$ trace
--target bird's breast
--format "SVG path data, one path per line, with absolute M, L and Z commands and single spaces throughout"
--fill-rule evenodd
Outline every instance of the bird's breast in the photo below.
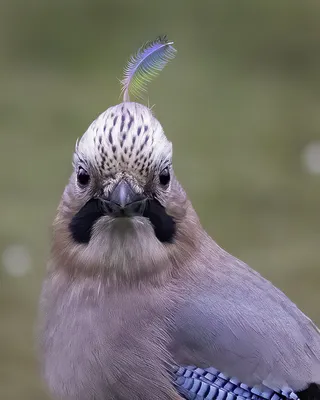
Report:
M 44 286 L 42 294 L 42 319 L 41 340 L 44 376 L 50 389 L 54 396 L 62 400 L 88 400 L 93 398 L 97 400 L 106 400 L 106 393 L 111 393 L 114 387 L 121 383 L 122 376 L 130 362 L 138 366 L 138 360 L 133 359 L 144 354 L 150 354 L 151 348 L 166 340 L 163 336 L 165 331 L 164 326 L 155 328 L 158 323 L 164 324 L 170 302 L 164 301 L 156 290 L 143 290 L 139 289 L 125 290 L 117 290 L 108 288 L 98 281 L 86 280 L 80 282 L 58 283 L 53 279 L 49 279 Z

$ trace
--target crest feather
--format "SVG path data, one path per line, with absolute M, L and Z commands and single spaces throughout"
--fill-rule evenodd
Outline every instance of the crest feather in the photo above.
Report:
M 124 70 L 124 78 L 121 82 L 124 102 L 130 102 L 129 92 L 140 99 L 142 92 L 146 91 L 147 83 L 151 81 L 155 77 L 156 77 L 169 61 L 175 57 L 176 51 L 172 46 L 173 42 L 169 42 L 166 36 L 161 36 L 155 40 L 147 43 L 142 47 L 139 50 L 136 55 L 132 56 Z

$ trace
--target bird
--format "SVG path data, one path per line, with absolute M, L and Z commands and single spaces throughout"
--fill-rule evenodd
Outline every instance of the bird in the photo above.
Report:
M 194 208 L 173 170 L 173 148 L 153 110 L 139 102 L 130 101 L 130 95 L 142 99 L 147 85 L 177 53 L 165 35 L 141 47 L 126 66 L 122 82 L 123 102 L 110 107 L 96 118 L 76 143 L 71 175 L 62 195 L 53 224 L 51 253 L 42 287 L 39 304 L 39 348 L 41 373 L 53 398 L 61 400 L 132 400 L 225 399 L 246 398 L 275 400 L 279 398 L 320 399 L 320 331 L 312 321 L 281 291 L 242 261 L 226 251 L 205 231 Z

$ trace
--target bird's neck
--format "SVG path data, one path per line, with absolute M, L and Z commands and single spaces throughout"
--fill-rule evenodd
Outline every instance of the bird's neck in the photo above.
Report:
M 145 219 L 130 220 L 120 219 L 112 224 L 106 234 L 95 237 L 87 244 L 75 244 L 70 237 L 67 225 L 60 216 L 55 226 L 55 231 L 52 252 L 52 261 L 51 266 L 56 270 L 62 270 L 74 277 L 96 277 L 111 285 L 118 284 L 139 284 L 147 282 L 157 285 L 169 280 L 190 264 L 190 259 L 194 257 L 199 248 L 199 243 L 202 230 L 195 212 L 190 204 L 184 217 L 177 221 L 176 235 L 172 243 L 162 243 L 156 238 L 152 225 Z

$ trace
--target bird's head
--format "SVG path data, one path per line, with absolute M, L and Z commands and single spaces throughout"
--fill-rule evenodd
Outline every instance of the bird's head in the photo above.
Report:
M 70 229 L 74 240 L 79 243 L 88 243 L 96 231 L 92 227 L 101 214 L 110 229 L 122 228 L 135 224 L 142 225 L 149 224 L 148 220 L 152 222 L 155 234 L 160 242 L 172 242 L 176 227 L 173 219 L 165 210 L 170 207 L 175 184 L 172 166 L 172 146 L 165 136 L 161 126 L 149 109 L 137 103 L 123 103 L 109 109 L 95 120 L 77 144 L 74 156 L 74 174 L 70 184 L 74 186 L 76 197 L 75 201 L 81 207 L 70 223 Z M 181 201 L 183 196 L 182 192 L 177 201 Z
M 82 265 L 84 269 L 109 267 L 114 276 L 148 272 L 153 274 L 152 268 L 160 268 L 163 263 L 172 262 L 171 258 L 177 258 L 180 250 L 183 257 L 193 234 L 192 225 L 194 216 L 189 215 L 191 225 L 185 223 L 186 214 L 192 209 L 184 191 L 175 177 L 172 165 L 172 145 L 165 136 L 162 127 L 149 108 L 137 103 L 127 102 L 110 108 L 96 119 L 77 143 L 73 159 L 73 172 L 64 193 L 58 212 L 55 224 L 54 248 L 62 264 Z
M 76 145 L 73 162 L 74 169 L 63 196 L 55 223 L 53 253 L 58 265 L 78 271 L 93 271 L 107 275 L 109 280 L 123 278 L 134 275 L 145 276 L 149 274 L 156 275 L 174 264 L 178 265 L 191 253 L 197 236 L 195 227 L 198 220 L 184 191 L 175 177 L 172 166 L 172 145 L 165 136 L 161 125 L 148 107 L 129 101 L 129 87 L 136 94 L 174 55 L 175 51 L 166 38 L 160 38 L 142 48 L 138 54 L 131 59 L 125 70 L 125 77 L 123 81 L 124 102 L 105 111 L 94 121 Z

